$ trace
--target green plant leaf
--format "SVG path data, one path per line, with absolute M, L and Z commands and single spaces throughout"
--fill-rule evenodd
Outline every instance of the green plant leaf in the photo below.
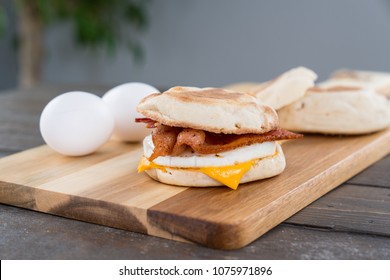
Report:
M 127 45 L 132 54 L 133 54 L 134 62 L 139 65 L 144 59 L 145 54 L 142 46 L 139 42 L 135 41 L 129 41 Z
M 7 19 L 6 14 L 3 8 L 0 5 L 0 36 L 3 36 L 5 32 L 7 24 Z
M 148 23 L 147 13 L 146 12 L 146 8 L 144 4 L 136 3 L 129 2 L 126 7 L 124 11 L 124 15 L 127 20 L 133 24 L 138 29 L 142 29 L 146 27 Z
M 133 55 L 135 62 L 140 62 L 143 58 L 143 49 L 137 40 L 138 31 L 140 31 L 147 27 L 148 23 L 147 9 L 150 2 L 149 0 L 54 0 L 20 0 L 21 5 L 25 1 L 37 1 L 40 19 L 45 26 L 49 26 L 56 22 L 69 20 L 72 24 L 74 33 L 74 40 L 82 46 L 96 50 L 103 48 L 107 49 L 110 53 L 114 53 L 118 46 L 125 44 L 129 46 L 129 50 Z

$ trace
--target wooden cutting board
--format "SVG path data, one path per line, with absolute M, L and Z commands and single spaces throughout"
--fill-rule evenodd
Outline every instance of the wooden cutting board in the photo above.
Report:
M 60 156 L 45 145 L 0 159 L 0 202 L 52 214 L 165 238 L 199 243 L 213 248 L 230 249 L 243 247 L 259 237 L 303 208 L 390 152 L 390 129 L 378 133 L 362 136 L 337 137 L 313 135 L 307 135 L 304 139 L 291 141 L 283 144 L 283 148 L 287 161 L 286 170 L 279 176 L 242 185 L 235 191 L 226 187 L 212 188 L 188 188 L 165 185 L 152 180 L 144 173 L 138 174 L 136 169 L 143 149 L 137 144 L 125 144 L 111 141 L 93 155 L 76 158 Z

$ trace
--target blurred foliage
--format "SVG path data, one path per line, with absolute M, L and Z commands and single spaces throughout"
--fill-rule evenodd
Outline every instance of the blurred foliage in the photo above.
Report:
M 13 0 L 20 5 L 36 5 L 37 9 L 37 19 L 46 27 L 61 21 L 71 21 L 74 34 L 74 40 L 82 46 L 94 48 L 104 47 L 112 53 L 121 44 L 127 45 L 134 56 L 135 59 L 141 60 L 143 56 L 142 47 L 136 37 L 137 33 L 143 30 L 148 26 L 149 22 L 147 11 L 150 1 L 148 0 L 18 0 Z M 5 12 L 0 8 L 0 32 L 5 29 Z
M 0 36 L 4 34 L 6 26 L 6 17 L 4 9 L 0 6 Z

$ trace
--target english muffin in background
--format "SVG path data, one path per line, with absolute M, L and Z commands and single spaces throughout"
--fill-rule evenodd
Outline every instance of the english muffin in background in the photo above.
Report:
M 232 84 L 224 87 L 227 89 L 248 93 L 253 95 L 267 105 L 277 110 L 303 97 L 308 89 L 314 86 L 314 83 L 317 78 L 316 73 L 309 69 L 304 67 L 297 67 L 285 72 L 274 79 L 263 83 L 258 83 L 248 82 Z
M 390 101 L 384 96 L 369 88 L 365 88 L 340 86 L 334 86 L 327 88 L 322 88 L 318 87 L 310 89 L 305 96 L 289 105 L 281 108 L 278 112 L 281 127 L 289 130 L 308 133 L 316 133 L 345 135 L 364 134 L 382 130 L 390 125 Z
M 326 88 L 338 86 L 346 86 L 364 88 L 371 89 L 375 91 L 379 94 L 384 95 L 388 98 L 390 98 L 390 73 L 382 72 L 369 71 L 347 70 L 338 70 L 331 74 L 330 78 L 323 82 L 317 85 L 322 88 Z
M 370 133 L 384 129 L 390 125 L 390 73 L 369 71 L 343 70 L 335 71 L 329 79 L 314 85 L 317 75 L 311 70 L 304 67 L 297 67 L 286 72 L 272 80 L 264 83 L 235 83 L 225 88 L 246 92 L 254 96 L 262 102 L 274 108 L 278 113 L 281 127 L 288 130 L 305 133 L 315 133 L 345 135 L 363 134 Z

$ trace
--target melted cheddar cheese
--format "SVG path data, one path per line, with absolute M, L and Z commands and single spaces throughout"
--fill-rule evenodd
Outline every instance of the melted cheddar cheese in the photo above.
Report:
M 168 167 L 174 169 L 184 169 L 194 171 L 201 172 L 227 186 L 232 189 L 236 190 L 239 184 L 241 179 L 250 169 L 257 160 L 257 159 L 246 162 L 237 164 L 231 166 L 215 167 L 188 168 L 182 168 Z M 138 167 L 138 172 L 142 172 L 149 169 L 156 168 L 166 172 L 166 167 L 156 164 L 150 161 L 146 158 L 142 157 Z
M 209 167 L 199 168 L 199 171 L 218 181 L 227 186 L 235 190 L 236 190 L 239 184 L 241 179 L 246 172 L 248 172 L 253 165 L 257 160 L 252 160 L 247 162 L 242 163 L 231 166 L 217 167 Z

